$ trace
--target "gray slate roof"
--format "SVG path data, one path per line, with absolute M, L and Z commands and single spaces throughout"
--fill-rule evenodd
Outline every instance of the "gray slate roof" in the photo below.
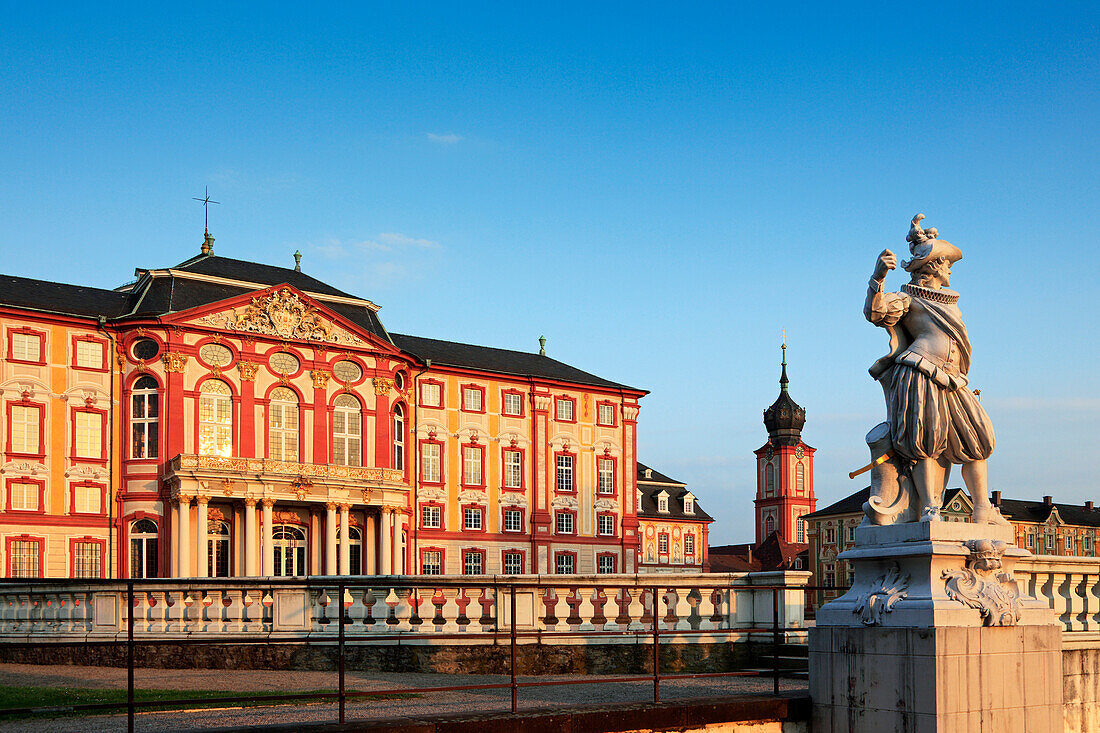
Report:
M 674 519 L 704 521 L 713 521 L 712 517 L 701 509 L 698 499 L 695 500 L 695 514 L 686 514 L 683 510 L 683 498 L 689 491 L 683 483 L 670 478 L 638 461 L 637 468 L 638 489 L 642 495 L 641 509 L 638 513 L 638 517 L 657 519 Z M 668 512 L 658 512 L 656 497 L 663 490 L 669 494 Z M 652 472 L 650 478 L 644 478 L 647 469 Z

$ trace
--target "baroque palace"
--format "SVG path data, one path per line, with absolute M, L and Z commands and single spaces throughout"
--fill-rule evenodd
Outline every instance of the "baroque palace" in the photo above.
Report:
M 208 233 L 200 255 L 168 269 L 137 269 L 135 282 L 110 290 L 0 276 L 0 313 L 3 329 L 0 548 L 7 577 L 175 577 L 337 574 L 439 574 L 600 573 L 706 569 L 709 518 L 685 486 L 637 462 L 636 431 L 641 390 L 594 376 L 546 356 L 389 333 L 378 318 L 378 306 L 294 270 L 216 256 Z

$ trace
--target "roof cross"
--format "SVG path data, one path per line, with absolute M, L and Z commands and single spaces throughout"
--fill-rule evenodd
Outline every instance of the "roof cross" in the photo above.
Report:
M 203 204 L 204 208 L 204 233 L 208 233 L 208 204 L 220 204 L 220 202 L 214 201 L 209 197 L 208 186 L 206 186 L 203 198 L 193 197 L 193 199 Z

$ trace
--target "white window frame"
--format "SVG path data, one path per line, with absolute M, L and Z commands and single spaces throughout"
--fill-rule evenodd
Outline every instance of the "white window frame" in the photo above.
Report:
M 695 549 L 694 534 L 690 533 L 685 533 L 683 536 L 684 554 L 694 556 Z
M 40 564 L 40 550 L 43 539 L 13 539 L 8 546 L 10 553 L 9 561 L 11 570 L 10 577 L 15 578 L 34 578 L 41 577 L 42 571 Z
M 481 552 L 468 550 L 462 552 L 463 558 L 463 575 L 480 575 L 484 574 L 485 555 Z M 476 558 L 476 563 L 471 561 Z
M 12 405 L 11 410 L 10 438 L 12 452 L 33 455 L 37 455 L 42 453 L 40 425 L 42 407 L 37 405 Z
M 556 574 L 575 574 L 576 570 L 576 556 L 569 553 L 562 552 L 557 554 L 555 558 L 555 570 Z
M 462 392 L 463 410 L 469 412 L 483 412 L 483 391 L 477 388 L 468 386 L 462 388 Z
M 337 396 L 333 403 L 332 433 L 333 449 L 332 463 L 336 465 L 357 467 L 362 465 L 362 406 L 354 396 L 345 393 Z
M 825 544 L 835 544 L 835 530 L 831 527 L 827 527 L 824 532 L 825 536 Z
M 670 540 L 668 533 L 660 533 L 658 536 L 658 554 L 668 555 Z
M 88 412 L 78 411 L 74 413 L 75 433 L 75 443 L 73 447 L 73 455 L 78 458 L 101 459 L 103 448 L 103 414 L 96 412 Z
M 286 387 L 278 387 L 272 391 L 268 406 L 268 457 L 274 460 L 296 463 L 300 461 L 299 442 L 301 425 L 300 416 L 300 407 L 296 393 Z M 293 402 L 288 396 L 293 396 Z
M 469 531 L 480 531 L 484 529 L 484 509 L 480 507 L 463 507 L 463 529 Z
M 442 552 L 438 550 L 423 550 L 421 557 L 421 574 L 426 575 L 438 575 L 442 574 Z
M 1055 550 L 1055 533 L 1047 533 L 1045 536 L 1045 550 Z
M 555 517 L 555 526 L 556 534 L 565 535 L 574 535 L 576 527 L 576 517 L 572 512 L 566 511 L 557 511 Z
M 668 499 L 668 495 L 658 495 L 657 500 L 658 511 L 662 513 L 669 513 Z
M 37 512 L 42 509 L 39 505 L 39 484 L 16 480 L 9 484 L 9 511 Z
M 504 392 L 503 397 L 502 414 L 506 416 L 522 416 L 523 412 L 523 395 L 515 392 Z M 510 408 L 514 402 L 513 409 Z
M 421 406 L 433 408 L 442 408 L 442 386 L 434 382 L 421 383 Z
M 75 342 L 75 365 L 78 368 L 91 369 L 102 369 L 104 364 L 104 344 L 97 341 L 80 340 Z
M 615 536 L 615 515 L 607 514 L 600 514 L 597 518 L 598 535 L 603 536 Z
M 574 402 L 570 398 L 560 397 L 555 399 L 555 419 L 559 421 L 574 422 Z
M 98 514 L 102 513 L 102 489 L 100 486 L 85 484 L 78 484 L 73 486 L 73 506 L 70 510 L 75 513 L 90 514 Z
M 512 551 L 504 551 L 503 556 L 502 565 L 504 574 L 509 575 L 514 575 L 523 574 L 524 566 L 523 553 Z
M 135 389 L 131 392 L 131 439 L 130 444 L 132 459 L 151 459 L 158 458 L 159 392 L 154 379 L 154 386 Z M 142 450 L 135 450 L 135 444 L 134 437 L 143 437 L 141 444 Z M 139 378 L 135 383 L 135 387 L 146 379 L 153 379 L 148 376 Z
M 467 486 L 479 486 L 483 485 L 483 468 L 482 464 L 483 456 L 483 449 L 479 446 L 463 446 L 463 484 Z
M 73 577 L 79 579 L 89 579 L 100 578 L 102 574 L 102 565 L 103 555 L 101 543 L 84 540 L 78 540 L 73 542 Z
M 615 555 L 611 554 L 599 554 L 597 557 L 597 574 L 612 574 L 616 572 L 617 559 Z
M 503 451 L 503 484 L 505 488 L 522 488 L 523 484 L 522 465 L 523 453 L 518 450 L 506 450 Z
M 40 334 L 18 333 L 11 333 L 12 345 L 12 360 L 16 361 L 31 362 L 42 362 L 42 337 Z M 33 344 L 33 352 L 30 346 Z
M 440 443 L 426 442 L 421 444 L 421 480 L 426 482 L 437 483 L 441 481 L 441 459 L 442 447 Z
M 690 515 L 695 515 L 695 501 L 693 497 L 689 496 L 684 496 L 684 513 Z
M 505 508 L 503 511 L 503 531 L 508 532 L 523 532 L 523 511 L 519 509 Z
M 399 404 L 394 406 L 393 421 L 393 467 L 397 470 L 404 470 L 405 464 L 405 418 L 403 405 Z
M 607 457 L 599 457 L 597 460 L 597 493 L 604 495 L 613 495 L 615 492 L 615 461 Z
M 232 452 L 233 408 L 230 387 L 220 380 L 207 380 L 200 385 L 199 410 L 199 428 L 198 451 L 200 455 L 211 455 L 230 457 Z
M 558 492 L 569 493 L 575 492 L 575 456 L 566 454 L 558 454 L 555 459 L 556 473 L 556 478 L 555 487 Z
M 598 405 L 597 416 L 597 421 L 600 426 L 615 426 L 615 406 L 611 404 L 602 403 Z M 605 412 L 607 417 L 605 419 Z
M 421 527 L 425 529 L 440 529 L 442 525 L 442 507 L 434 505 L 421 505 Z

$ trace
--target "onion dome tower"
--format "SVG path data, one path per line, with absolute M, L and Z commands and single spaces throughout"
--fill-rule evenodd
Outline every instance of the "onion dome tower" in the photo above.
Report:
M 789 394 L 785 340 L 782 347 L 780 394 L 772 405 L 765 410 L 763 420 L 768 433 L 768 441 L 757 451 L 758 487 L 755 500 L 756 512 L 756 540 L 757 546 L 775 531 L 788 543 L 806 543 L 806 532 L 800 517 L 813 511 L 816 506 L 813 484 L 813 456 L 815 449 L 803 442 L 801 432 L 806 420 L 806 411 Z

